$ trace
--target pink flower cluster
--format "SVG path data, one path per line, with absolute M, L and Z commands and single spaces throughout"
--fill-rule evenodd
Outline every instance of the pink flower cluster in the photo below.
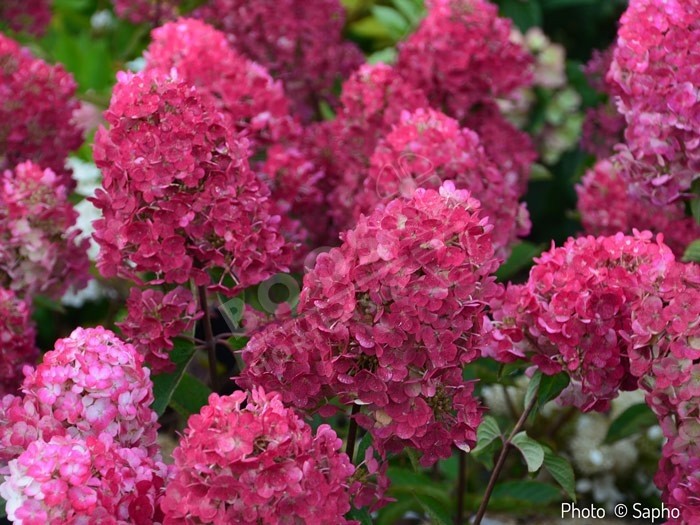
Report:
M 104 216 L 95 223 L 95 237 L 101 248 L 97 266 L 104 276 L 122 275 L 140 283 L 138 272 L 154 272 L 153 284 L 169 283 L 182 284 L 192 278 L 197 285 L 232 294 L 250 285 L 260 282 L 278 271 L 284 271 L 291 258 L 291 248 L 279 232 L 280 217 L 273 214 L 268 189 L 249 168 L 247 142 L 237 137 L 229 121 L 217 108 L 211 96 L 177 79 L 146 72 L 138 75 L 121 74 L 105 117 L 110 125 L 108 130 L 100 129 L 95 137 L 94 158 L 103 175 L 103 188 L 97 191 L 94 203 Z M 208 272 L 214 268 L 221 269 L 214 285 Z
M 80 239 L 81 232 L 75 226 L 77 214 L 69 200 L 69 188 L 65 185 L 65 181 L 49 169 L 42 169 L 31 162 L 25 162 L 16 166 L 15 171 L 7 170 L 0 175 L 0 285 L 13 290 L 21 297 L 26 298 L 38 294 L 43 294 L 55 299 L 59 299 L 68 288 L 80 289 L 87 283 L 89 274 L 89 261 L 87 255 L 88 239 Z
M 33 35 L 40 36 L 44 34 L 46 27 L 50 24 L 51 16 L 51 0 L 4 0 L 0 5 L 0 21 L 6 24 L 14 31 L 24 31 Z
M 589 108 L 586 113 L 586 118 L 583 125 L 581 143 L 582 149 L 599 159 L 607 157 L 614 153 L 614 146 L 624 141 L 625 117 L 618 112 L 614 102 L 614 88 L 606 76 L 613 59 L 614 45 L 603 51 L 594 51 L 593 56 L 584 68 L 589 84 L 604 96 L 604 101 L 596 107 Z
M 493 318 L 484 325 L 488 343 L 484 354 L 505 362 L 528 356 L 546 375 L 564 371 L 571 376 L 572 384 L 565 396 L 566 401 L 585 410 L 605 410 L 618 391 L 636 388 L 638 378 L 646 374 L 651 364 L 646 356 L 648 344 L 665 344 L 676 358 L 698 358 L 700 353 L 687 338 L 678 340 L 673 330 L 685 327 L 692 318 L 697 322 L 700 305 L 697 295 L 687 296 L 683 286 L 674 286 L 683 265 L 677 263 L 670 249 L 658 238 L 654 240 L 651 233 L 635 231 L 631 237 L 621 233 L 608 237 L 583 237 L 567 241 L 563 247 L 553 248 L 537 259 L 526 284 L 510 286 L 502 298 L 494 304 Z
M 682 256 L 688 245 L 695 239 L 700 237 L 700 227 L 693 218 L 685 215 L 685 207 L 679 202 L 656 208 L 650 208 L 647 203 L 627 193 L 628 188 L 624 177 L 619 171 L 623 168 L 613 159 L 599 160 L 594 167 L 587 172 L 576 189 L 578 194 L 578 208 L 584 228 L 589 233 L 595 235 L 612 235 L 618 232 L 631 233 L 634 228 L 649 230 L 656 233 L 663 233 L 665 242 L 678 257 Z
M 120 17 L 136 24 L 145 23 L 151 23 L 158 26 L 163 20 L 167 20 L 175 18 L 177 13 L 177 8 L 182 2 L 182 0 L 113 0 L 115 13 Z
M 35 329 L 30 316 L 30 309 L 28 304 L 17 297 L 13 291 L 0 288 L 0 396 L 16 392 L 21 382 L 21 372 L 24 365 L 33 365 L 39 355 L 39 351 L 35 343 Z
M 256 334 L 242 353 L 248 366 L 241 383 L 279 390 L 284 400 L 302 408 L 316 408 L 326 397 L 339 396 L 344 403 L 361 405 L 364 412 L 356 417 L 359 423 L 372 432 L 379 450 L 396 451 L 410 445 L 423 453 L 422 463 L 428 465 L 451 454 L 452 444 L 467 449 L 473 445 L 482 413 L 472 394 L 473 385 L 463 381 L 460 367 L 478 356 L 477 338 L 485 313 L 485 305 L 499 293 L 492 274 L 498 266 L 487 220 L 479 218 L 480 204 L 448 181 L 438 190 L 418 188 L 410 200 L 396 199 L 367 217 L 362 216 L 356 227 L 343 235 L 343 245 L 317 257 L 315 268 L 306 275 L 298 307 L 299 317 Z
M 0 34 L 0 107 L 0 172 L 26 160 L 31 160 L 44 167 L 49 168 L 64 178 L 63 182 L 72 187 L 70 173 L 65 167 L 65 161 L 69 152 L 79 147 L 82 142 L 82 132 L 72 121 L 73 113 L 80 106 L 74 97 L 76 85 L 71 75 L 58 65 L 50 65 L 32 56 L 28 50 L 22 48 L 14 41 Z
M 124 335 L 139 351 L 143 355 L 155 374 L 172 371 L 175 365 L 170 359 L 169 353 L 174 347 L 173 339 L 180 335 L 191 331 L 196 321 L 203 314 L 198 309 L 198 302 L 188 288 L 178 287 L 166 292 L 156 289 L 143 289 L 132 287 L 126 303 L 127 317 L 118 325 Z
M 162 507 L 165 514 L 164 524 L 187 523 L 209 523 L 214 525 L 263 523 L 272 525 L 292 522 L 332 525 L 348 523 L 343 516 L 350 510 L 349 486 L 355 469 L 346 455 L 340 451 L 342 442 L 328 425 L 321 425 L 314 434 L 309 426 L 290 409 L 284 407 L 279 395 L 256 389 L 249 394 L 239 391 L 229 396 L 212 395 L 200 414 L 192 416 L 178 447 L 174 452 L 175 474 L 167 488 Z
M 167 468 L 161 463 L 156 444 L 157 416 L 150 408 L 153 398 L 149 370 L 143 366 L 143 360 L 133 347 L 120 341 L 112 332 L 99 327 L 91 329 L 77 329 L 67 338 L 59 340 L 37 368 L 24 367 L 23 397 L 6 395 L 0 405 L 0 461 L 5 479 L 0 488 L 0 495 L 7 500 L 7 515 L 16 523 L 93 523 L 92 517 L 102 523 L 126 524 L 131 523 L 153 524 L 158 517 L 159 500 L 168 474 Z
M 400 45 L 397 68 L 401 75 L 412 84 L 424 90 L 433 106 L 462 121 L 476 104 L 489 101 L 496 97 L 508 95 L 516 89 L 532 83 L 533 59 L 525 49 L 511 39 L 511 20 L 498 17 L 498 7 L 487 0 L 429 0 L 428 5 L 428 14 L 414 33 Z
M 696 0 L 671 0 L 660 2 L 649 0 L 632 0 L 621 19 L 614 56 L 608 76 L 615 86 L 615 93 L 619 98 L 618 108 L 628 121 L 625 135 L 628 152 L 620 158 L 631 165 L 625 172 L 635 193 L 648 197 L 655 203 L 662 204 L 672 201 L 683 195 L 700 175 L 700 104 L 697 87 L 700 83 L 700 56 L 696 44 L 700 35 L 700 3 Z
M 211 0 L 195 11 L 194 15 L 226 33 L 233 47 L 269 70 L 273 77 L 282 81 L 297 113 L 307 122 L 318 112 L 318 102 L 324 99 L 333 100 L 333 88 L 335 83 L 346 77 L 363 62 L 362 52 L 353 44 L 342 39 L 342 30 L 345 19 L 344 9 L 339 0 L 257 0 L 253 2 L 245 0 Z
M 240 135 L 248 138 L 254 154 L 261 147 L 298 134 L 298 124 L 289 116 L 289 103 L 280 82 L 272 79 L 265 69 L 244 57 L 230 47 L 224 34 L 198 20 L 180 19 L 152 31 L 152 40 L 145 53 L 146 69 L 163 75 L 174 74 L 178 80 L 194 85 L 198 90 L 212 95 L 219 108 L 231 121 L 232 126 Z
M 400 120 L 378 145 L 371 158 L 368 177 L 364 181 L 363 189 L 355 200 L 355 219 L 361 213 L 368 214 L 379 205 L 397 197 L 410 197 L 418 187 L 427 187 L 439 188 L 444 180 L 452 180 L 457 188 L 469 190 L 471 194 L 477 196 L 482 204 L 482 216 L 488 217 L 493 226 L 492 239 L 499 255 L 504 256 L 508 247 L 517 237 L 529 234 L 529 216 L 525 207 L 518 205 L 518 187 L 510 184 L 488 158 L 477 134 L 466 128 L 460 128 L 458 122 L 435 110 L 420 109 L 412 113 L 404 112 Z
M 168 471 L 164 463 L 156 461 L 139 448 L 120 448 L 106 433 L 97 437 L 77 438 L 67 436 L 55 437 L 48 441 L 37 440 L 31 443 L 18 458 L 9 462 L 9 472 L 0 488 L 0 494 L 6 501 L 7 516 L 14 524 L 27 525 L 70 523 L 98 523 L 108 525 L 150 525 L 163 521 L 159 506 Z

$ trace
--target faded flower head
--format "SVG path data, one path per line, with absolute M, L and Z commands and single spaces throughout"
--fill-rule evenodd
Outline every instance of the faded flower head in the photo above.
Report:
M 64 181 L 50 169 L 43 169 L 31 162 L 25 162 L 0 174 L 0 285 L 13 290 L 21 297 L 30 297 L 36 294 L 42 294 L 58 300 L 69 288 L 80 289 L 86 285 L 89 277 L 88 240 L 81 238 L 81 232 L 75 226 L 77 214 L 68 198 L 69 190 Z
M 498 16 L 498 7 L 487 0 L 431 0 L 428 4 L 428 13 L 414 34 L 400 44 L 397 68 L 403 78 L 426 92 L 433 107 L 439 108 L 462 122 L 475 104 L 491 100 L 495 97 L 508 95 L 516 89 L 531 84 L 533 76 L 533 59 L 525 49 L 511 39 L 511 20 Z
M 139 281 L 138 272 L 154 272 L 152 283 L 182 284 L 193 278 L 196 284 L 231 294 L 286 269 L 292 252 L 279 231 L 280 216 L 272 215 L 268 188 L 257 178 L 248 165 L 247 141 L 237 138 L 235 131 L 210 96 L 179 80 L 150 73 L 136 75 L 121 74 L 106 115 L 110 128 L 98 130 L 95 141 L 95 162 L 103 171 L 103 189 L 97 191 L 94 203 L 103 212 L 103 218 L 95 223 L 95 237 L 101 247 L 97 268 L 106 276 L 121 275 Z M 212 284 L 207 270 L 220 268 L 218 282 Z
M 82 142 L 82 132 L 73 121 L 73 114 L 80 106 L 75 98 L 76 84 L 72 76 L 59 65 L 50 65 L 35 57 L 26 49 L 0 33 L 0 172 L 27 160 L 31 160 L 45 168 L 50 168 L 60 176 L 64 184 L 73 188 L 70 173 L 64 166 L 69 152 L 79 147 Z
M 182 2 L 182 0 L 113 0 L 115 13 L 120 17 L 136 24 L 145 23 L 151 23 L 158 26 L 163 20 L 167 20 L 175 18 L 177 13 L 177 8 Z
M 51 0 L 4 0 L 0 5 L 0 22 L 7 24 L 13 31 L 23 31 L 36 36 L 42 36 L 51 19 Z
M 363 62 L 362 54 L 355 44 L 343 40 L 342 34 L 345 18 L 344 8 L 339 0 L 317 0 L 310 2 L 303 0 L 211 0 L 194 12 L 194 16 L 201 19 L 226 33 L 232 46 L 244 55 L 265 67 L 276 79 L 281 80 L 297 114 L 305 121 L 311 120 L 317 112 L 319 100 L 334 100 L 333 87 Z
M 28 364 L 32 366 L 40 355 L 35 341 L 36 331 L 31 319 L 30 307 L 28 303 L 18 298 L 13 291 L 0 288 L 0 398 L 6 394 L 16 393 L 22 381 L 22 367 Z
M 245 524 L 278 524 L 294 522 L 332 525 L 348 523 L 343 517 L 350 509 L 349 483 L 355 467 L 341 450 L 342 442 L 328 425 L 321 425 L 314 434 L 310 427 L 290 409 L 284 407 L 279 395 L 256 389 L 249 393 L 238 391 L 229 396 L 210 395 L 208 404 L 196 415 L 192 416 L 178 447 L 174 450 L 175 474 L 167 488 L 163 506 L 165 525 L 178 523 Z

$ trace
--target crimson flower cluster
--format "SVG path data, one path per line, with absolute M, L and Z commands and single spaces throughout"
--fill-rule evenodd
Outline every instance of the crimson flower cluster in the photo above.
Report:
M 404 112 L 400 120 L 378 145 L 371 158 L 368 176 L 364 181 L 363 189 L 356 198 L 355 218 L 361 213 L 368 214 L 380 204 L 399 196 L 408 197 L 419 187 L 438 187 L 446 180 L 452 180 L 457 188 L 468 190 L 482 202 L 482 215 L 487 217 L 493 226 L 492 239 L 499 255 L 505 255 L 508 246 L 519 236 L 526 235 L 530 230 L 529 216 L 524 205 L 517 205 L 519 188 L 514 184 L 510 185 L 498 168 L 491 162 L 486 154 L 477 134 L 466 128 L 460 128 L 458 122 L 435 110 L 420 109 L 412 113 Z
M 179 445 L 174 451 L 175 473 L 167 488 L 162 507 L 165 514 L 164 525 L 184 523 L 209 523 L 215 525 L 238 523 L 263 523 L 271 525 L 294 522 L 334 525 L 350 523 L 343 517 L 350 509 L 350 487 L 355 469 L 346 454 L 340 452 L 342 442 L 328 425 L 323 424 L 315 432 L 292 410 L 284 407 L 279 395 L 255 388 L 250 394 L 240 391 L 226 397 L 212 394 L 200 413 L 191 417 Z
M 634 193 L 650 198 L 656 204 L 664 204 L 674 200 L 686 193 L 700 172 L 700 104 L 696 88 L 700 83 L 700 55 L 696 44 L 700 35 L 700 4 L 697 0 L 656 2 L 651 0 L 632 0 L 621 19 L 613 60 L 608 75 L 619 98 L 618 108 L 628 121 L 625 135 L 627 150 L 620 160 L 629 164 L 625 172 Z
M 0 396 L 16 392 L 21 382 L 21 372 L 24 365 L 33 364 L 38 357 L 39 351 L 35 343 L 36 332 L 30 316 L 30 307 L 25 301 L 17 297 L 12 290 L 0 288 Z
M 111 332 L 102 328 L 86 329 L 78 328 L 67 338 L 59 340 L 37 368 L 26 367 L 21 396 L 5 396 L 0 406 L 0 462 L 5 481 L 0 487 L 0 494 L 7 502 L 8 517 L 16 523 L 76 523 L 89 517 L 104 519 L 103 523 L 125 524 L 132 523 L 150 524 L 159 521 L 159 503 L 169 471 L 160 460 L 156 445 L 157 415 L 149 408 L 153 401 L 152 384 L 142 358 L 131 345 L 123 343 Z
M 51 4 L 50 0 L 4 0 L 0 6 L 0 22 L 6 23 L 12 30 L 20 32 L 26 32 L 36 36 L 42 36 L 51 19 Z
M 81 231 L 75 227 L 77 214 L 68 198 L 70 191 L 64 180 L 49 169 L 43 169 L 31 162 L 25 162 L 0 174 L 0 286 L 14 290 L 20 297 L 27 298 L 41 293 L 57 300 L 69 288 L 80 289 L 88 282 L 89 262 L 87 255 L 88 239 L 81 239 Z
M 480 204 L 465 190 L 457 190 L 452 182 L 445 182 L 439 191 L 419 188 L 410 199 L 396 199 L 367 217 L 362 215 L 356 227 L 343 235 L 343 245 L 318 257 L 314 269 L 305 276 L 298 309 L 299 317 L 267 328 L 254 336 L 242 354 L 248 366 L 241 383 L 279 390 L 284 400 L 301 408 L 315 408 L 325 397 L 338 396 L 346 403 L 363 406 L 356 420 L 371 432 L 380 451 L 397 451 L 409 445 L 424 453 L 421 460 L 426 466 L 451 454 L 452 444 L 468 450 L 474 444 L 482 412 L 472 395 L 473 385 L 462 379 L 461 366 L 480 355 L 476 345 L 486 305 L 500 290 L 491 275 L 498 266 L 487 220 L 479 218 Z
M 105 117 L 110 125 L 108 130 L 100 129 L 95 137 L 94 157 L 103 174 L 103 188 L 97 191 L 94 203 L 104 216 L 95 223 L 95 237 L 101 247 L 97 266 L 104 276 L 122 275 L 140 283 L 138 272 L 154 272 L 152 283 L 184 284 L 191 278 L 198 285 L 233 294 L 249 285 L 258 283 L 278 271 L 285 271 L 292 251 L 279 231 L 280 216 L 272 215 L 268 189 L 249 168 L 246 140 L 239 139 L 210 96 L 175 78 L 146 72 L 138 75 L 121 74 Z M 207 270 L 221 269 L 217 282 L 213 284 Z
M 627 192 L 628 187 L 620 170 L 625 168 L 616 163 L 614 158 L 599 160 L 594 167 L 587 172 L 576 189 L 578 194 L 578 209 L 581 214 L 581 220 L 586 231 L 594 235 L 612 235 L 618 232 L 631 233 L 634 227 L 664 234 L 664 241 L 678 257 L 682 256 L 687 246 L 695 239 L 700 237 L 700 227 L 692 217 L 686 216 L 684 204 L 677 202 L 661 207 L 650 208 L 648 204 Z
M 286 92 L 292 101 L 295 112 L 307 122 L 317 114 L 319 101 L 324 99 L 333 100 L 333 88 L 335 83 L 346 77 L 363 62 L 362 52 L 353 44 L 342 39 L 342 30 L 345 19 L 344 9 L 339 0 L 259 0 L 252 2 L 245 0 L 211 0 L 194 12 L 194 16 L 201 19 L 226 33 L 233 47 L 269 70 L 273 77 L 283 81 Z
M 400 44 L 397 67 L 401 75 L 412 84 L 424 90 L 433 106 L 462 121 L 477 103 L 492 101 L 495 97 L 508 95 L 515 90 L 532 82 L 533 66 L 532 56 L 520 45 L 511 39 L 512 23 L 507 19 L 498 17 L 498 7 L 487 0 L 429 0 L 427 15 L 418 28 L 406 41 Z
M 0 33 L 0 172 L 27 160 L 31 160 L 45 168 L 50 168 L 63 178 L 63 183 L 73 188 L 70 173 L 64 165 L 69 152 L 79 147 L 83 141 L 82 132 L 73 121 L 73 113 L 78 109 L 79 103 L 74 97 L 76 85 L 71 75 L 59 65 L 50 65 L 32 56 L 28 50 L 21 48 L 19 44 Z

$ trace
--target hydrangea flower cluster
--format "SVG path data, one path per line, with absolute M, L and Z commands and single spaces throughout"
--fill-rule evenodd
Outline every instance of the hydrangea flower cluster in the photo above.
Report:
M 198 302 L 188 288 L 178 287 L 166 292 L 156 289 L 143 289 L 132 287 L 126 303 L 127 318 L 118 325 L 124 335 L 139 351 L 143 355 L 155 374 L 172 371 L 175 365 L 170 359 L 169 353 L 174 347 L 174 338 L 183 333 L 191 332 L 196 320 L 204 313 L 199 310 Z
M 488 158 L 476 133 L 466 128 L 460 128 L 458 122 L 437 111 L 420 109 L 412 113 L 404 112 L 392 131 L 379 143 L 371 158 L 368 177 L 364 181 L 363 191 L 356 197 L 355 218 L 359 217 L 360 213 L 368 214 L 379 205 L 399 196 L 409 198 L 418 187 L 428 187 L 439 188 L 443 181 L 452 180 L 457 188 L 466 189 L 483 203 L 481 212 L 494 226 L 491 235 L 498 254 L 504 257 L 509 246 L 517 237 L 529 234 L 529 216 L 524 205 L 518 205 L 518 187 L 509 183 Z
M 614 102 L 614 88 L 606 76 L 613 59 L 614 45 L 603 51 L 595 51 L 592 57 L 584 68 L 589 84 L 603 96 L 603 102 L 595 107 L 589 108 L 586 112 L 586 117 L 583 125 L 581 143 L 582 149 L 599 159 L 607 157 L 614 153 L 614 146 L 624 141 L 625 118 L 618 111 Z
M 65 436 L 55 437 L 48 441 L 39 440 L 32 442 L 20 456 L 9 463 L 9 473 L 0 487 L 0 495 L 7 501 L 6 508 L 8 518 L 14 523 L 25 525 L 44 523 L 98 523 L 112 525 L 148 525 L 163 522 L 159 506 L 168 472 L 166 465 L 148 456 L 142 448 L 120 448 L 107 434 L 84 438 Z
M 31 160 L 46 168 L 50 168 L 63 178 L 66 185 L 71 185 L 70 174 L 65 167 L 65 161 L 69 152 L 79 147 L 82 142 L 82 132 L 72 120 L 73 113 L 80 106 L 74 97 L 76 85 L 71 75 L 59 65 L 50 65 L 32 56 L 28 50 L 21 48 L 18 43 L 0 34 L 0 167 L 0 172 L 13 167 L 22 161 Z
M 13 291 L 0 288 L 0 396 L 16 392 L 21 382 L 21 373 L 23 365 L 34 364 L 39 355 L 39 351 L 35 343 L 35 329 L 30 316 L 30 309 L 28 304 L 17 297 Z
M 364 61 L 361 51 L 353 44 L 342 39 L 342 30 L 345 19 L 344 9 L 339 0 L 317 0 L 313 2 L 302 0 L 259 0 L 252 2 L 245 0 L 211 0 L 195 11 L 194 15 L 226 33 L 233 47 L 269 70 L 273 77 L 283 81 L 287 93 L 292 101 L 295 112 L 307 121 L 317 114 L 319 101 L 325 99 L 333 100 L 333 87 L 335 83 L 346 77 Z
M 656 233 L 663 233 L 665 242 L 678 257 L 682 256 L 687 246 L 695 239 L 700 237 L 700 227 L 692 218 L 686 216 L 683 204 L 679 202 L 656 208 L 650 208 L 647 203 L 627 193 L 628 188 L 624 178 L 620 173 L 621 167 L 614 158 L 599 160 L 594 167 L 587 172 L 580 183 L 576 188 L 578 196 L 578 208 L 584 228 L 591 235 L 612 235 L 618 232 L 631 233 L 634 228 L 646 229 Z
M 689 190 L 692 182 L 700 176 L 700 104 L 696 89 L 700 82 L 700 56 L 696 44 L 700 35 L 700 3 L 695 0 L 686 1 L 672 0 L 661 2 L 649 0 L 632 0 L 621 19 L 613 60 L 608 75 L 615 88 L 615 94 L 619 97 L 618 108 L 628 121 L 625 135 L 628 152 L 620 158 L 631 165 L 625 172 L 636 193 L 647 197 L 657 204 L 663 204 L 675 200 Z
M 400 44 L 397 67 L 401 75 L 412 84 L 424 90 L 433 106 L 462 121 L 475 104 L 492 100 L 496 97 L 508 95 L 518 88 L 531 84 L 533 71 L 532 58 L 525 49 L 511 39 L 511 20 L 498 17 L 498 7 L 487 0 L 429 0 L 428 13 L 416 31 L 404 42 Z
M 621 233 L 608 237 L 584 237 L 569 240 L 560 248 L 553 248 L 537 259 L 526 284 L 510 286 L 502 298 L 494 304 L 494 318 L 484 325 L 489 342 L 484 354 L 505 362 L 528 356 L 546 375 L 565 371 L 572 377 L 572 384 L 565 397 L 566 401 L 585 410 L 605 410 L 618 391 L 636 388 L 638 378 L 646 374 L 650 366 L 646 349 L 653 338 L 656 345 L 664 345 L 678 358 L 700 357 L 700 349 L 694 349 L 686 336 L 679 339 L 671 324 L 684 328 L 691 318 L 698 319 L 700 300 L 693 306 L 680 287 L 672 288 L 671 283 L 678 280 L 679 267 L 671 251 L 658 237 L 654 240 L 651 233 L 634 231 L 631 237 Z M 668 305 L 668 318 L 660 312 Z M 674 321 L 674 316 L 680 316 L 681 321 Z
M 356 227 L 343 235 L 343 245 L 318 257 L 314 269 L 305 276 L 298 309 L 299 317 L 255 335 L 242 354 L 248 366 L 242 382 L 279 390 L 285 401 L 307 408 L 321 403 L 324 396 L 338 396 L 346 403 L 361 404 L 364 412 L 356 417 L 359 424 L 371 431 L 379 450 L 396 451 L 410 445 L 423 453 L 421 463 L 428 465 L 451 454 L 452 444 L 467 449 L 474 444 L 481 411 L 472 395 L 473 385 L 463 381 L 460 367 L 478 356 L 477 336 L 483 320 L 485 305 L 499 293 L 492 274 L 498 266 L 487 220 L 479 218 L 480 204 L 465 190 L 457 190 L 452 182 L 444 182 L 439 191 L 419 188 L 410 199 L 396 199 L 367 217 L 362 215 Z
M 343 85 L 340 108 L 335 120 L 321 125 L 315 136 L 317 140 L 314 153 L 324 167 L 326 174 L 326 185 L 329 189 L 329 210 L 337 233 L 353 226 L 353 211 L 357 194 L 362 188 L 363 181 L 367 175 L 371 156 L 379 140 L 386 135 L 399 120 L 403 111 L 412 111 L 428 107 L 429 103 L 424 93 L 399 77 L 395 69 L 386 64 L 362 65 Z
M 192 416 L 178 447 L 174 450 L 175 474 L 167 488 L 162 507 L 165 514 L 164 524 L 187 523 L 210 523 L 214 525 L 253 523 L 279 524 L 290 522 L 314 523 L 332 525 L 350 523 L 343 517 L 350 509 L 349 485 L 355 469 L 346 455 L 340 451 L 342 442 L 328 425 L 321 425 L 314 434 L 309 426 L 290 409 L 284 407 L 279 395 L 255 388 L 250 394 L 238 391 L 229 396 L 210 395 L 209 402 L 198 415 Z
M 280 82 L 272 79 L 264 68 L 247 59 L 229 46 L 225 35 L 200 21 L 191 19 L 180 19 L 155 29 L 152 33 L 152 40 L 144 55 L 146 59 L 146 70 L 157 72 L 165 77 L 175 71 L 178 79 L 196 86 L 198 91 L 210 93 L 221 111 L 230 118 L 234 127 L 240 135 L 248 138 L 254 154 L 259 147 L 299 134 L 298 125 L 289 115 L 289 103 Z
M 163 21 L 175 18 L 177 13 L 177 8 L 182 2 L 182 0 L 113 0 L 115 13 L 121 18 L 125 19 L 135 24 L 146 23 L 151 23 L 157 26 Z
M 153 284 L 169 283 L 182 284 L 192 278 L 197 285 L 232 294 L 250 285 L 258 283 L 278 271 L 284 271 L 291 258 L 291 248 L 279 232 L 280 217 L 273 214 L 268 189 L 249 168 L 246 140 L 239 138 L 210 96 L 179 80 L 145 72 L 138 75 L 120 74 L 106 117 L 110 130 L 100 129 L 95 138 L 94 157 L 103 174 L 103 188 L 97 191 L 94 202 L 104 217 L 95 223 L 95 237 L 101 248 L 98 267 L 104 276 L 122 275 L 140 283 L 138 272 L 154 272 Z M 214 268 L 222 269 L 217 283 L 213 284 L 207 271 Z
M 51 4 L 50 0 L 4 0 L 0 6 L 0 21 L 6 23 L 12 30 L 20 32 L 23 31 L 38 36 L 42 36 L 51 19 Z
M 81 232 L 75 226 L 77 214 L 69 200 L 69 189 L 62 178 L 49 169 L 43 169 L 31 162 L 23 162 L 12 171 L 8 169 L 0 175 L 0 285 L 13 290 L 23 299 L 41 293 L 57 300 L 69 288 L 79 289 L 84 287 L 88 282 L 89 263 L 87 252 L 89 240 L 80 238 Z

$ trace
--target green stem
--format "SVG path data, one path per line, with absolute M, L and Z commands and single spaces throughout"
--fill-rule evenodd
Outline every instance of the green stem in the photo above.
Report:
M 211 317 L 208 304 L 206 286 L 198 286 L 200 306 L 203 312 L 203 316 L 202 320 L 205 337 L 205 347 L 207 351 L 209 364 L 210 380 L 212 390 L 216 392 L 218 388 L 216 349 L 216 341 L 213 332 Z
M 355 443 L 357 436 L 358 427 L 355 416 L 360 412 L 361 408 L 359 404 L 353 404 L 351 409 L 350 420 L 348 431 L 347 441 L 346 448 L 346 453 L 350 459 L 351 463 L 353 462 Z
M 488 483 L 487 487 L 473 523 L 473 525 L 480 525 L 486 511 L 490 498 L 500 474 L 503 469 L 514 436 L 520 432 L 534 407 L 537 401 L 537 395 L 533 395 L 532 399 L 519 418 L 504 444 L 501 450 L 495 466 Z

